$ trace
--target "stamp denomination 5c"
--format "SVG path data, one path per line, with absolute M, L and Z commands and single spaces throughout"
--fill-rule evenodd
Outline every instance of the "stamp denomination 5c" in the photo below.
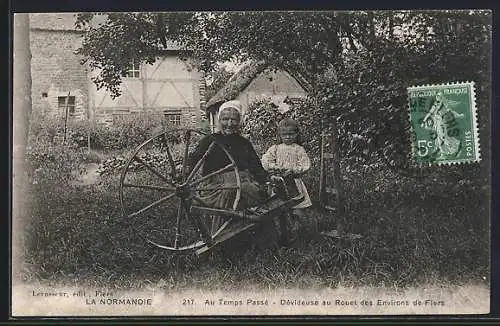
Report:
M 445 84 L 409 87 L 408 91 L 411 129 L 412 135 L 412 158 L 414 163 L 421 164 L 454 164 L 474 162 L 480 161 L 479 138 L 477 126 L 474 82 Z

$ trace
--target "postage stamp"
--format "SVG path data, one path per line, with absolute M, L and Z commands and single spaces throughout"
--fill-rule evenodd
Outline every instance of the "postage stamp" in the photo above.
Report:
M 462 82 L 436 85 L 417 86 L 408 88 L 410 119 L 412 138 L 412 158 L 414 163 L 422 165 L 429 164 L 438 164 L 436 165 L 467 163 L 480 161 L 480 153 L 476 112 L 475 91 L 474 82 Z

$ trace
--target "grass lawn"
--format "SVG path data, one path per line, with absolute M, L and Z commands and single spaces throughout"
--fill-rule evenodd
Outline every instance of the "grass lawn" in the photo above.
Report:
M 31 186 L 22 199 L 27 209 L 20 246 L 24 257 L 18 278 L 26 283 L 34 283 L 89 286 L 94 287 L 104 286 L 119 289 L 141 289 L 153 286 L 174 291 L 197 287 L 208 289 L 238 289 L 255 286 L 266 288 L 358 287 L 363 286 L 373 287 L 406 288 L 423 284 L 489 284 L 489 201 L 488 188 L 473 188 L 468 181 L 451 185 L 444 180 L 420 180 L 396 177 L 389 172 L 377 173 L 369 171 L 346 180 L 346 213 L 342 215 L 312 209 L 305 214 L 300 224 L 297 241 L 289 247 L 261 246 L 252 246 L 253 242 L 261 243 L 268 230 L 261 230 L 241 236 L 228 242 L 207 256 L 199 258 L 191 254 L 173 254 L 148 245 L 122 218 L 118 196 L 118 175 L 104 176 L 98 184 L 83 186 L 39 183 Z M 360 239 L 339 239 L 323 236 L 320 231 L 335 230 L 362 235 Z

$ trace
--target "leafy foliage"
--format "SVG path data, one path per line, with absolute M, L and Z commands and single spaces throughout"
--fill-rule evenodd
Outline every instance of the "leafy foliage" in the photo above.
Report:
M 244 124 L 243 133 L 251 142 L 255 148 L 258 154 L 262 155 L 270 146 L 279 142 L 277 128 L 279 122 L 285 118 L 292 118 L 297 121 L 300 129 L 299 136 L 299 141 L 306 151 L 311 160 L 311 169 L 302 177 L 307 187 L 310 195 L 313 201 L 319 199 L 318 181 L 320 177 L 320 140 L 318 136 L 318 129 L 321 122 L 314 109 L 314 104 L 309 98 L 291 103 L 290 110 L 282 113 L 279 111 L 270 98 L 266 98 L 251 102 L 244 118 Z
M 151 137 L 159 133 L 172 127 L 168 121 L 162 114 L 148 113 L 139 113 L 141 114 L 127 115 L 115 119 L 113 125 L 109 126 L 102 124 L 96 124 L 90 121 L 70 121 L 67 126 L 66 137 L 73 145 L 82 148 L 88 146 L 90 140 L 90 148 L 94 150 L 105 151 L 113 151 L 134 148 Z M 31 138 L 42 139 L 52 144 L 59 144 L 63 143 L 64 122 L 60 119 L 56 117 L 38 117 L 33 120 L 31 127 Z
M 53 145 L 43 141 L 34 141 L 27 147 L 26 160 L 26 167 L 28 175 L 32 183 L 39 184 L 43 186 L 49 186 L 55 184 L 63 184 L 75 179 L 74 171 L 83 171 L 81 166 L 85 156 L 82 152 L 75 150 L 75 147 L 70 145 Z
M 261 99 L 250 104 L 246 112 L 247 112 L 244 118 L 242 133 L 253 143 L 254 147 L 258 148 L 258 152 L 263 152 L 271 145 L 277 141 L 277 125 L 284 116 L 282 115 L 272 103 L 270 99 Z
M 197 44 L 190 34 L 206 30 L 214 44 L 202 41 L 192 50 L 205 52 L 205 67 L 231 57 L 268 59 L 277 64 L 307 62 L 315 87 L 310 97 L 283 115 L 266 100 L 253 103 L 246 118 L 245 132 L 261 153 L 276 140 L 276 123 L 285 116 L 292 116 L 299 121 L 305 146 L 313 161 L 318 159 L 318 130 L 328 131 L 332 119 L 337 119 L 340 134 L 346 215 L 333 215 L 312 210 L 302 219 L 297 242 L 290 248 L 252 249 L 259 232 L 231 240 L 217 253 L 203 260 L 187 255 L 175 255 L 149 247 L 123 219 L 117 194 L 119 181 L 115 172 L 123 162 L 118 157 L 107 162 L 99 184 L 83 187 L 67 185 L 84 158 L 77 147 L 85 145 L 85 136 L 90 132 L 96 149 L 130 148 L 163 126 L 157 119 L 145 117 L 143 121 L 95 131 L 70 125 L 67 142 L 62 145 L 61 120 L 33 121 L 28 158 L 32 186 L 26 195 L 32 219 L 25 226 L 26 243 L 23 275 L 26 280 L 54 280 L 93 285 L 125 287 L 155 285 L 161 288 L 187 288 L 198 282 L 207 287 L 240 287 L 248 281 L 270 288 L 288 286 L 310 287 L 312 279 L 324 286 L 336 286 L 340 284 L 405 286 L 445 279 L 452 282 L 487 281 L 489 267 L 489 181 L 489 152 L 483 151 L 481 164 L 429 168 L 424 177 L 413 179 L 394 173 L 407 168 L 404 158 L 408 148 L 406 87 L 410 85 L 466 80 L 476 81 L 481 148 L 489 148 L 490 40 L 490 13 L 478 11 L 459 12 L 367 12 L 327 14 L 319 13 L 315 21 L 294 16 L 249 16 L 226 13 L 172 15 L 164 14 L 112 14 L 103 27 L 90 29 L 82 53 L 106 72 L 101 75 L 102 86 L 109 82 L 116 86 L 127 57 L 156 50 L 155 40 L 160 43 L 177 35 L 192 46 Z M 360 234 L 359 240 L 327 238 L 319 232 L 333 229 Z M 337 54 L 336 40 L 320 31 L 326 27 L 337 32 L 343 53 Z M 138 208 L 148 204 L 145 197 L 139 196 L 133 201 Z M 162 157 L 147 157 L 151 164 L 162 164 Z M 269 45 L 273 37 L 283 38 L 275 47 Z M 83 14 L 80 19 L 84 22 L 93 14 Z M 312 46 L 317 37 L 321 40 L 320 45 Z M 118 47 L 127 44 L 122 53 Z M 294 32 L 303 38 L 292 37 Z
M 109 158 L 103 161 L 99 168 L 97 172 L 101 175 L 109 175 L 113 174 L 120 173 L 126 165 L 132 154 L 127 151 L 126 152 Z M 166 152 L 160 152 L 152 153 L 146 152 L 138 154 L 138 156 L 141 160 L 147 164 L 152 167 L 161 168 L 169 164 L 168 157 Z M 141 163 L 134 161 L 129 165 L 129 171 L 133 171 L 144 170 L 145 166 Z M 181 150 L 180 146 L 170 148 L 171 153 L 176 157 L 182 157 Z M 175 164 L 182 164 L 182 162 L 180 161 Z
M 273 66 L 287 68 L 293 71 L 299 70 L 305 73 L 317 72 L 326 67 L 337 58 L 342 48 L 337 32 L 339 28 L 334 12 L 218 12 L 199 14 L 194 37 L 190 37 L 188 43 L 191 47 L 203 51 L 194 53 L 201 59 L 201 68 L 210 71 L 214 63 L 234 59 L 239 61 L 254 60 L 258 61 L 263 60 Z
M 64 184 L 75 178 L 74 171 L 81 171 L 81 164 L 85 158 L 85 154 L 78 150 L 78 146 L 68 134 L 66 142 L 64 142 L 64 126 L 60 119 L 53 117 L 48 117 L 43 120 L 39 118 L 32 119 L 30 126 L 28 141 L 28 145 L 26 149 L 26 167 L 28 175 L 32 183 L 38 184 L 39 183 L 43 186 L 48 186 L 52 184 Z
M 477 86 L 477 94 L 479 105 L 480 125 L 487 129 L 488 106 L 483 105 L 487 100 L 490 82 L 487 72 L 490 65 L 489 51 L 491 44 L 489 33 L 488 12 L 472 12 L 430 13 L 420 12 L 395 15 L 391 13 L 374 13 L 372 18 L 375 23 L 381 23 L 389 19 L 394 20 L 391 34 L 381 33 L 369 42 L 365 39 L 354 53 L 345 58 L 344 65 L 339 65 L 321 83 L 317 96 L 320 105 L 324 110 L 322 117 L 326 125 L 332 119 L 339 118 L 339 131 L 342 142 L 343 156 L 364 158 L 365 162 L 381 160 L 391 166 L 408 170 L 409 138 L 406 87 L 413 85 L 443 83 L 459 81 L 475 81 Z M 490 136 L 486 135 L 481 140 L 487 144 Z M 357 143 L 356 147 L 348 145 L 353 142 Z M 394 32 L 398 25 L 400 33 Z
M 243 235 L 229 241 L 210 257 L 199 259 L 191 255 L 176 255 L 150 247 L 134 230 L 127 227 L 127 220 L 123 219 L 117 194 L 119 184 L 117 175 L 103 176 L 99 184 L 83 187 L 54 186 L 49 188 L 34 184 L 27 194 L 33 220 L 26 224 L 26 268 L 22 271 L 26 280 L 54 280 L 85 285 L 116 287 L 144 286 L 158 283 L 163 287 L 182 289 L 201 281 L 205 288 L 226 286 L 240 287 L 248 281 L 268 287 L 308 286 L 313 278 L 322 286 L 335 286 L 344 284 L 405 287 L 440 280 L 455 282 L 482 281 L 488 274 L 489 263 L 488 242 L 487 198 L 482 191 L 473 190 L 466 181 L 451 187 L 442 177 L 417 184 L 411 178 L 398 178 L 389 171 L 368 168 L 350 173 L 346 182 L 348 215 L 329 217 L 315 210 L 300 220 L 297 242 L 287 248 L 251 248 L 261 233 Z M 362 235 L 358 240 L 338 239 L 322 236 L 319 232 L 333 229 Z M 136 197 L 137 207 L 146 205 L 145 197 Z
M 229 60 L 244 61 L 248 60 L 263 61 L 273 68 L 283 68 L 306 77 L 313 87 L 307 107 L 309 118 L 300 118 L 305 131 L 328 130 L 331 120 L 337 118 L 343 157 L 356 164 L 384 164 L 408 175 L 420 176 L 424 171 L 410 167 L 408 157 L 410 146 L 406 86 L 471 80 L 476 82 L 482 148 L 489 148 L 489 104 L 490 84 L 491 12 L 477 10 L 458 11 L 401 11 L 313 12 L 213 12 L 172 14 L 158 13 L 143 13 L 111 14 L 100 27 L 82 24 L 87 30 L 80 53 L 93 66 L 104 69 L 100 76 L 100 86 L 106 86 L 115 92 L 115 87 L 120 81 L 120 73 L 131 57 L 138 57 L 149 63 L 160 48 L 168 47 L 166 40 L 174 40 L 191 55 L 199 68 L 209 73 L 217 69 L 218 63 Z M 462 173 L 480 173 L 476 167 L 459 166 L 451 168 L 458 175 Z M 488 165 L 489 153 L 483 150 L 481 167 Z M 79 16 L 81 22 L 89 21 L 93 14 L 84 14 Z M 314 147 L 318 143 L 317 134 L 307 143 Z
M 161 50 L 171 48 L 173 42 L 185 50 L 184 55 L 191 56 L 201 69 L 209 73 L 215 70 L 220 62 L 232 60 L 245 61 L 250 59 L 267 61 L 271 66 L 284 67 L 310 74 L 319 71 L 330 65 L 332 58 L 336 58 L 342 49 L 337 35 L 338 25 L 333 12 L 300 13 L 296 12 L 194 12 L 190 13 L 108 13 L 102 23 L 98 25 L 92 24 L 93 13 L 77 14 L 77 26 L 86 31 L 82 46 L 77 52 L 83 56 L 83 61 L 89 64 L 91 68 L 98 69 L 101 73 L 93 79 L 98 88 L 106 87 L 115 96 L 120 95 L 121 76 L 132 58 L 147 63 L 152 63 Z
M 169 21 L 168 17 L 176 22 L 177 15 L 167 14 L 141 13 L 107 13 L 104 22 L 96 26 L 89 24 L 95 16 L 91 12 L 77 15 L 76 26 L 88 31 L 84 37 L 82 46 L 76 53 L 83 55 L 83 63 L 88 63 L 92 69 L 99 70 L 99 75 L 92 77 L 98 89 L 105 87 L 110 91 L 113 97 L 119 96 L 120 92 L 119 86 L 122 74 L 126 72 L 128 66 L 132 59 L 140 59 L 141 62 L 154 63 L 159 50 L 164 41 L 162 29 L 166 27 L 162 24 Z M 101 18 L 105 16 L 97 14 Z
M 206 85 L 205 92 L 205 97 L 207 101 L 211 98 L 223 87 L 233 74 L 229 71 L 223 66 L 218 66 L 210 76 L 210 83 Z

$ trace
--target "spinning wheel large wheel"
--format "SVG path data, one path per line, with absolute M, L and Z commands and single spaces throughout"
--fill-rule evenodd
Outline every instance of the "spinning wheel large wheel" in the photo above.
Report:
M 138 234 L 151 244 L 160 248 L 176 251 L 193 250 L 205 245 L 210 245 L 211 241 L 224 229 L 229 222 L 220 223 L 218 217 L 193 212 L 191 208 L 194 204 L 198 207 L 212 208 L 204 199 L 203 195 L 209 194 L 215 191 L 226 190 L 231 194 L 226 210 L 229 214 L 237 208 L 241 192 L 240 176 L 234 160 L 225 147 L 213 141 L 197 162 L 190 162 L 190 156 L 198 142 L 205 134 L 199 131 L 190 129 L 174 129 L 162 133 L 148 140 L 139 146 L 132 154 L 121 174 L 119 192 L 123 215 Z M 218 145 L 231 163 L 216 171 L 202 175 L 203 165 L 209 155 Z M 211 186 L 208 181 L 224 173 L 232 175 L 234 180 L 233 184 L 215 187 Z

